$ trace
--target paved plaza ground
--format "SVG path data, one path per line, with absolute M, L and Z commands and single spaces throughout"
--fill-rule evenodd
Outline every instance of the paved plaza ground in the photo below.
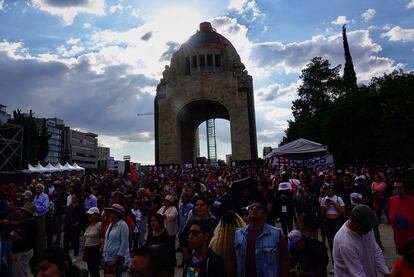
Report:
M 393 234 L 390 225 L 382 224 L 380 226 L 381 239 L 384 247 L 384 254 L 387 265 L 391 268 L 393 260 L 394 260 L 399 257 L 395 254 L 395 249 L 393 239 Z M 81 261 L 77 261 L 75 264 L 81 268 L 86 268 L 86 263 Z M 180 268 L 176 268 L 175 275 L 176 276 L 182 276 L 182 269 Z M 179 263 L 181 262 L 181 258 L 180 254 L 177 253 L 178 264 Z M 328 270 L 332 269 L 331 268 L 331 263 L 329 263 Z M 127 273 L 124 273 L 124 276 L 128 276 Z M 103 271 L 101 275 L 103 276 Z M 377 275 L 380 276 L 382 275 Z

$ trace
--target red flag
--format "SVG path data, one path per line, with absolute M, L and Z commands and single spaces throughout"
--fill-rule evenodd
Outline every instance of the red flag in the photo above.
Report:
M 132 163 L 130 165 L 130 178 L 132 182 L 136 182 L 136 181 L 138 178 L 138 176 Z

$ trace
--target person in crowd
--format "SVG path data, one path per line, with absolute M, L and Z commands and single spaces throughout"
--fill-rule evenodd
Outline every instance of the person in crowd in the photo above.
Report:
M 55 209 L 55 205 L 53 201 L 50 196 L 49 200 L 47 212 L 45 216 L 45 224 L 46 238 L 47 244 L 48 246 L 52 245 L 53 241 L 53 236 L 55 228 L 55 220 L 54 222 L 55 216 L 54 217 Z
M 293 229 L 294 212 L 292 187 L 289 181 L 289 177 L 285 173 L 282 177 L 282 181 L 278 187 L 278 191 L 276 192 L 275 199 L 277 215 L 280 220 L 284 236 L 287 237 L 289 231 Z
M 36 277 L 42 277 L 46 276 L 55 277 L 87 277 L 88 273 L 73 265 L 70 257 L 66 250 L 58 246 L 52 246 L 45 249 L 37 255 L 33 256 L 29 263 L 30 265 L 31 273 Z
M 67 208 L 66 215 L 64 221 L 64 245 L 65 249 L 70 249 L 70 243 L 73 248 L 73 262 L 76 262 L 79 254 L 80 240 L 81 225 L 81 221 L 83 217 L 84 211 L 83 206 L 79 203 L 80 199 L 80 194 L 73 194 L 72 197 L 71 204 Z
M 35 195 L 33 200 L 33 204 L 36 208 L 36 219 L 38 227 L 37 230 L 37 236 L 36 243 L 35 252 L 38 252 L 42 250 L 46 247 L 46 213 L 48 212 L 49 204 L 49 199 L 48 195 L 44 191 L 44 185 L 41 183 L 37 183 L 35 187 Z
M 89 223 L 86 229 L 84 234 L 85 240 L 85 245 L 84 252 L 82 260 L 87 262 L 87 266 L 91 277 L 99 277 L 99 267 L 101 258 L 100 247 L 100 242 L 101 222 L 99 222 L 99 211 L 97 207 L 90 207 L 86 213 L 87 214 Z
M 9 235 L 11 239 L 12 243 L 12 252 L 14 256 L 13 269 L 13 276 L 20 277 L 24 277 L 28 276 L 29 270 L 29 262 L 33 255 L 33 250 L 35 246 L 35 242 L 37 230 L 37 224 L 35 218 L 36 211 L 36 207 L 31 203 L 27 203 L 22 207 L 20 209 L 20 216 L 17 221 L 14 222 L 17 224 L 12 223 L 13 229 Z
M 327 276 L 327 267 L 329 260 L 326 247 L 323 243 L 316 239 L 305 236 L 303 236 L 299 230 L 294 230 L 289 233 L 288 238 L 289 242 L 288 247 L 290 252 L 291 258 L 291 271 L 290 271 L 293 276 L 307 276 L 322 277 Z
M 393 262 L 393 266 L 390 275 L 392 277 L 409 277 L 414 276 L 414 238 L 410 238 L 405 244 L 401 251 L 402 258 L 398 259 Z
M 66 192 L 65 193 L 64 185 L 59 182 L 59 183 L 56 184 L 55 189 L 56 187 L 55 194 L 55 214 L 54 212 L 55 218 L 55 239 L 54 244 L 59 245 L 61 244 L 62 230 L 64 221 L 64 217 L 66 212 L 66 208 L 67 198 L 68 196 Z
M 266 207 L 268 216 L 267 215 L 266 223 L 273 226 L 275 225 L 275 220 L 276 220 L 274 208 L 275 199 L 273 195 L 270 193 L 269 188 L 269 184 L 268 182 L 263 180 L 264 181 L 260 181 L 257 187 L 257 191 L 259 194 L 259 202 L 260 202 Z
M 310 185 L 306 183 L 302 183 L 300 192 L 298 196 L 294 199 L 297 215 L 298 213 L 298 228 L 301 233 L 306 236 L 311 238 L 318 239 L 318 229 L 321 224 L 321 220 L 320 209 L 318 199 L 316 195 L 312 194 L 311 190 Z
M 372 229 L 379 224 L 376 215 L 370 207 L 361 204 L 354 207 L 350 214 L 350 219 L 345 222 L 335 236 L 334 241 L 333 253 L 334 265 L 334 277 L 364 276 L 377 276 L 377 271 L 381 272 L 384 276 L 389 276 L 389 270 L 385 263 L 384 256 L 375 239 Z
M 183 272 L 183 277 L 195 276 L 204 277 L 226 277 L 226 270 L 223 259 L 215 253 L 209 248 L 209 243 L 211 239 L 212 235 L 211 227 L 208 221 L 204 221 L 193 219 L 190 224 L 188 243 L 190 248 L 193 252 L 190 258 L 186 263 Z
M 27 202 L 33 203 L 33 195 L 32 191 L 28 190 L 27 190 L 22 194 L 23 202 L 24 204 L 29 203 Z
M 394 241 L 396 248 L 397 254 L 401 252 L 404 246 L 406 241 L 410 238 L 414 237 L 414 196 L 408 195 L 409 186 L 408 186 L 407 182 L 403 182 L 400 178 L 394 181 L 394 187 L 396 195 L 389 199 L 389 210 L 394 237 Z
M 283 236 L 281 230 L 265 223 L 266 219 L 266 209 L 261 203 L 255 202 L 249 206 L 249 224 L 236 230 L 234 241 L 234 245 L 236 258 L 237 276 L 242 277 L 255 277 L 280 276 L 284 277 L 290 275 L 290 260 L 288 248 Z
M 168 270 L 169 272 L 168 264 L 169 256 L 168 258 L 169 248 L 166 244 L 153 244 L 149 246 L 139 249 L 134 255 L 130 263 L 128 268 L 128 272 L 129 276 L 134 277 L 168 277 Z
M 221 218 L 230 208 L 230 206 L 233 210 L 234 208 L 233 198 L 226 192 L 226 184 L 222 181 L 217 183 L 216 188 L 216 198 L 213 204 L 212 211 L 213 214 L 217 219 L 219 222 Z
M 185 235 L 185 230 L 184 230 L 188 220 L 188 218 L 194 206 L 190 201 L 192 196 L 192 194 L 188 192 L 183 192 L 181 198 L 181 202 L 179 208 L 179 236 L 178 234 L 181 251 L 183 258 L 182 264 L 179 266 L 183 268 L 184 262 L 189 256 L 188 247 L 183 246 L 187 244 L 188 243 L 184 242 L 186 236 Z
M 177 209 L 174 205 L 175 201 L 175 197 L 172 195 L 167 195 L 164 200 L 164 205 L 159 209 L 157 213 L 163 216 L 164 220 L 164 225 L 170 238 L 170 241 L 171 247 L 175 249 L 175 242 L 176 236 L 178 233 L 178 213 Z
M 382 213 L 383 211 L 385 215 L 389 224 L 391 223 L 390 218 L 388 210 L 386 209 L 387 203 L 386 193 L 387 187 L 386 183 L 382 180 L 379 174 L 375 174 L 374 176 L 374 180 L 371 185 L 371 189 L 374 197 L 375 208 L 377 216 L 378 222 L 381 223 L 381 219 Z
M 341 227 L 343 223 L 343 218 L 345 215 L 345 204 L 341 197 L 334 194 L 333 187 L 332 185 L 326 185 L 324 189 L 325 190 L 326 196 L 322 198 L 321 205 L 321 211 L 324 218 L 324 228 L 328 242 L 330 250 L 331 256 L 332 258 L 333 245 L 333 241 L 335 236 L 337 232 Z
M 104 272 L 109 274 L 113 274 L 117 277 L 121 277 L 124 267 L 124 262 L 126 258 L 128 253 L 129 243 L 129 229 L 127 224 L 123 219 L 125 212 L 124 208 L 119 204 L 113 204 L 110 208 L 105 208 L 105 212 L 111 223 L 109 225 L 106 231 L 104 239 L 103 256 L 104 268 Z
M 133 208 L 130 212 L 134 215 L 135 221 L 133 232 L 132 241 L 132 252 L 136 252 L 142 245 L 143 241 L 143 235 L 142 237 L 143 230 L 145 227 L 143 223 L 143 221 L 140 202 L 138 200 L 134 200 Z
M 84 205 L 85 210 L 88 210 L 93 207 L 97 207 L 97 199 L 93 193 L 93 189 L 91 187 L 87 187 L 85 190 L 86 198 L 85 196 Z
M 165 244 L 168 248 L 168 257 L 169 255 L 168 264 L 168 276 L 172 277 L 174 276 L 175 256 L 175 248 L 171 245 L 170 241 L 170 237 L 164 225 L 164 217 L 156 212 L 150 219 L 151 231 L 148 235 L 147 241 L 143 247 L 146 248 L 152 245 L 157 244 Z

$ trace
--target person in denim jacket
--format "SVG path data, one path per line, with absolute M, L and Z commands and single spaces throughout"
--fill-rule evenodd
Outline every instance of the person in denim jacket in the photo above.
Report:
M 236 255 L 237 273 L 239 277 L 265 277 L 270 276 L 275 277 L 282 277 L 289 276 L 289 267 L 290 258 L 287 245 L 283 237 L 281 230 L 265 223 L 267 213 L 265 207 L 260 203 L 254 203 L 248 207 L 248 218 L 249 224 L 242 228 L 236 230 L 234 243 Z

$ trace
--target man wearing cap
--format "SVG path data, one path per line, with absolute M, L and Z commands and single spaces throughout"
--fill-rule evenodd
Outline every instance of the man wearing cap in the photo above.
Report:
M 38 183 L 35 187 L 35 195 L 33 200 L 33 204 L 36 208 L 36 220 L 38 225 L 35 252 L 43 250 L 46 246 L 46 218 L 45 216 L 48 211 L 49 205 L 49 199 L 48 195 L 44 193 L 44 184 Z
M 267 212 L 263 204 L 256 202 L 249 206 L 248 211 L 248 217 L 249 225 L 236 230 L 234 241 L 234 245 L 236 260 L 237 276 L 242 277 L 280 277 L 289 276 L 289 252 L 285 241 L 282 234 L 281 230 L 265 223 Z
M 108 216 L 111 222 L 105 234 L 105 239 L 104 243 L 103 252 L 104 269 L 105 273 L 115 273 L 115 277 L 122 277 L 123 270 L 125 258 L 128 252 L 129 244 L 129 230 L 128 226 L 123 219 L 125 212 L 123 207 L 119 204 L 114 204 L 109 208 L 105 208 L 105 212 Z
M 316 239 L 311 238 L 306 236 L 303 236 L 299 230 L 294 230 L 289 233 L 288 238 L 289 242 L 288 246 L 291 256 L 291 272 L 293 276 L 327 276 L 327 267 L 329 260 L 326 247 L 323 243 Z
M 13 265 L 13 276 L 22 277 L 28 276 L 29 270 L 29 262 L 33 255 L 33 250 L 35 245 L 37 229 L 37 225 L 34 216 L 36 212 L 35 206 L 31 203 L 26 203 L 21 209 L 21 216 L 19 224 L 15 228 L 10 234 L 10 238 L 13 240 L 12 247 L 12 251 L 16 258 Z
M 390 276 L 389 271 L 385 263 L 384 256 L 375 239 L 372 229 L 378 225 L 378 221 L 374 212 L 368 206 L 360 204 L 354 207 L 350 214 L 350 219 L 346 221 L 337 233 L 334 239 L 333 260 L 334 258 L 334 273 L 335 277 L 361 276 L 373 277 L 377 276 L 377 271 L 381 272 L 384 276 Z

